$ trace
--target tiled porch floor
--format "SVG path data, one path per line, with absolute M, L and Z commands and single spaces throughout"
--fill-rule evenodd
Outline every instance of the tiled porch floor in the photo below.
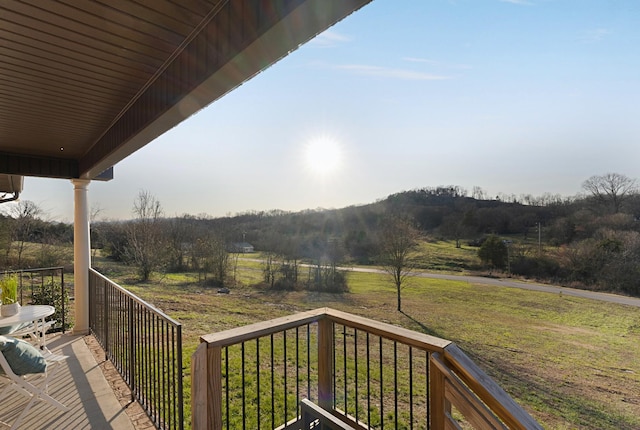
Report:
M 126 405 L 122 405 L 115 393 L 113 383 L 108 382 L 102 369 L 87 344 L 96 344 L 94 339 L 78 335 L 65 334 L 48 337 L 47 345 L 52 352 L 70 356 L 57 371 L 49 387 L 49 394 L 69 408 L 68 412 L 62 412 L 42 401 L 38 401 L 25 418 L 19 429 L 131 429 L 150 428 L 146 414 L 138 426 L 137 419 L 132 420 L 127 413 Z M 27 397 L 14 392 L 9 400 L 4 400 L 0 407 L 0 420 L 11 425 L 28 401 Z M 6 379 L 0 378 L 1 389 L 6 385 Z M 107 376 L 113 381 L 113 377 L 107 369 Z M 116 390 L 123 390 L 116 386 Z M 1 429 L 9 426 L 0 426 Z

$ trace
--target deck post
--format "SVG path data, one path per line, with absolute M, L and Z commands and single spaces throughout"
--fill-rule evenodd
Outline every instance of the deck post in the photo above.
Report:
M 433 353 L 430 357 L 429 362 L 430 384 L 430 399 L 429 403 L 431 424 L 429 428 L 437 430 L 445 428 L 445 411 L 446 407 L 445 390 L 445 375 L 440 370 L 436 364 L 435 361 L 439 359 L 439 353 Z
M 334 398 L 332 376 L 333 378 L 333 364 L 334 336 L 333 323 L 329 318 L 325 317 L 318 320 L 318 405 L 322 408 L 328 411 L 333 410 Z
M 192 430 L 222 430 L 222 416 L 221 351 L 220 346 L 208 347 L 207 343 L 203 342 L 198 347 L 192 357 L 191 373 L 192 393 Z

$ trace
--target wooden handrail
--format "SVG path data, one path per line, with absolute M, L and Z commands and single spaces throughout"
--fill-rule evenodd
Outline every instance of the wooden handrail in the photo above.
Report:
M 205 343 L 210 347 L 225 347 L 279 332 L 307 324 L 315 322 L 324 317 L 327 307 L 314 310 L 261 322 L 216 333 L 200 336 L 201 343 Z
M 437 377 L 444 393 L 445 407 L 440 411 L 443 416 L 440 420 L 450 421 L 445 423 L 445 427 L 449 424 L 453 424 L 453 419 L 450 414 L 450 404 L 456 407 L 474 428 L 491 429 L 499 429 L 506 430 L 507 428 L 485 403 L 481 401 L 441 359 L 440 354 L 435 353 L 431 358 L 430 362 L 432 365 L 431 369 L 437 373 L 432 377 Z
M 441 352 L 453 342 L 441 338 L 421 333 L 401 327 L 377 321 L 367 318 L 328 308 L 324 308 L 324 316 L 339 324 L 365 331 L 369 333 L 407 345 L 431 352 Z
M 209 347 L 219 346 L 223 347 L 243 342 L 315 322 L 325 318 L 342 325 L 362 330 L 378 336 L 431 352 L 443 352 L 446 347 L 453 342 L 389 324 L 329 308 L 319 308 L 314 310 L 252 324 L 211 334 L 204 335 L 199 338 L 202 343 L 207 343 Z
M 542 427 L 523 409 L 492 379 L 484 372 L 455 344 L 451 344 L 445 349 L 443 362 L 504 422 L 512 429 L 520 429 L 524 430 L 537 429 L 542 430 Z

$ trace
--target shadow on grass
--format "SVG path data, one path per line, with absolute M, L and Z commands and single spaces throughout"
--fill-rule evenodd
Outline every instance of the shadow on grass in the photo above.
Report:
M 509 394 L 520 404 L 529 406 L 530 414 L 535 418 L 542 416 L 550 417 L 544 424 L 546 428 L 574 428 L 600 430 L 638 429 L 640 423 L 638 419 L 629 415 L 625 416 L 618 412 L 612 411 L 609 405 L 595 402 L 584 397 L 580 397 L 580 393 L 572 393 L 570 384 L 551 375 L 547 381 L 543 375 L 537 375 L 520 366 L 512 366 L 505 362 L 490 359 L 479 354 L 464 348 L 466 354 L 490 374 Z
M 419 331 L 425 334 L 436 337 L 444 339 L 444 338 L 441 334 L 427 326 L 410 315 L 406 313 L 407 312 L 401 310 L 400 313 L 402 314 L 410 320 L 421 329 Z
M 531 370 L 512 364 L 505 360 L 494 359 L 470 348 L 463 342 L 456 342 L 465 352 L 473 362 L 477 364 L 486 372 L 522 406 L 526 406 L 532 416 L 537 420 L 546 419 L 542 423 L 547 428 L 575 428 L 599 430 L 639 429 L 640 420 L 630 415 L 624 415 L 619 411 L 613 411 L 608 405 L 591 400 L 585 397 L 581 397 L 579 392 L 572 392 L 571 386 L 551 375 L 546 380 L 545 375 L 534 374 Z M 447 339 L 439 333 L 404 311 L 399 311 L 416 326 L 416 330 L 432 336 Z

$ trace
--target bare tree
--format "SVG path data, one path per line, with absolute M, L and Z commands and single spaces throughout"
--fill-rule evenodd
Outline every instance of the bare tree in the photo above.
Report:
M 207 277 L 207 273 L 211 271 L 210 263 L 208 259 L 209 251 L 209 242 L 201 236 L 196 238 L 189 249 L 191 267 L 198 272 L 198 278 L 199 282 L 206 281 Z
M 479 186 L 474 186 L 472 190 L 472 198 L 476 199 L 477 200 L 486 200 L 487 198 L 487 193 Z
M 201 234 L 195 241 L 191 249 L 191 257 L 192 265 L 198 272 L 199 276 L 199 280 L 207 282 L 207 273 L 212 273 L 212 281 L 216 286 L 223 287 L 227 284 L 227 279 L 230 266 L 229 261 L 229 253 L 227 252 L 226 245 L 224 238 L 218 234 L 208 231 Z
M 455 239 L 455 248 L 461 248 L 461 240 L 474 234 L 476 229 L 470 224 L 471 215 L 468 213 L 458 213 L 454 212 L 444 218 L 442 223 L 439 228 L 441 233 L 446 237 L 450 239 Z
M 32 235 L 44 211 L 34 202 L 26 200 L 22 200 L 17 202 L 10 207 L 9 211 L 9 215 L 13 220 L 13 227 L 11 232 L 10 243 L 6 250 L 8 257 L 11 250 L 11 244 L 17 241 L 17 267 L 21 267 L 23 255 L 26 243 L 30 241 Z
M 168 243 L 168 255 L 169 269 L 175 271 L 184 271 L 187 267 L 187 251 L 189 247 L 193 246 L 197 233 L 193 223 L 194 218 L 184 213 L 182 216 L 174 218 L 166 222 L 166 235 Z
M 379 249 L 379 258 L 384 271 L 388 273 L 392 278 L 397 291 L 397 310 L 401 312 L 401 290 L 405 283 L 406 279 L 415 268 L 415 261 L 412 257 L 412 253 L 418 248 L 420 233 L 407 220 L 394 218 L 387 221 L 383 227 L 380 234 Z
M 211 243 L 210 254 L 213 279 L 219 286 L 224 287 L 227 283 L 229 268 L 229 254 L 227 251 L 226 242 L 222 236 L 214 234 L 210 239 Z
M 105 254 L 103 255 L 120 262 L 129 262 L 131 257 L 130 253 L 128 250 L 129 246 L 128 242 L 130 226 L 129 228 L 129 222 L 110 220 L 112 221 L 101 221 L 99 227 L 97 229 L 98 235 L 98 239 L 101 243 L 102 249 Z M 95 228 L 97 225 L 91 227 Z
M 73 261 L 73 256 L 69 247 L 63 246 L 64 244 L 60 239 L 46 234 L 41 240 L 39 247 L 34 254 L 35 262 L 39 267 L 50 267 L 63 265 L 67 261 Z
M 262 266 L 263 276 L 264 282 L 268 284 L 272 288 L 274 288 L 276 280 L 276 277 L 280 270 L 281 263 L 278 259 L 276 253 L 272 251 L 265 251 Z
M 0 252 L 2 252 L 2 266 L 8 266 L 9 260 L 9 253 L 11 245 L 11 239 L 13 226 L 12 224 L 13 220 L 9 217 L 3 216 L 5 215 L 0 215 Z
M 135 218 L 128 226 L 127 236 L 128 242 L 128 250 L 133 261 L 138 267 L 141 280 L 145 281 L 148 280 L 152 272 L 161 266 L 164 261 L 165 241 L 162 226 L 162 219 L 163 211 L 160 202 L 149 192 L 144 190 L 139 192 L 138 196 L 134 202 L 133 213 Z
M 613 213 L 618 213 L 623 205 L 629 198 L 638 193 L 637 181 L 621 174 L 615 173 L 608 173 L 601 176 L 593 176 L 582 183 L 582 187 L 585 191 L 589 192 L 597 202 L 608 208 Z
M 92 205 L 90 211 L 90 224 L 91 232 L 90 236 L 91 246 L 92 259 L 96 257 L 96 254 L 102 240 L 102 232 L 100 228 L 101 226 L 98 222 L 98 216 L 102 213 L 103 209 L 98 205 Z
M 300 246 L 299 239 L 295 237 L 289 237 L 287 238 L 281 239 L 279 249 L 283 257 L 283 261 L 280 270 L 283 282 L 287 285 L 292 287 L 298 284 L 299 265 L 300 253 Z

